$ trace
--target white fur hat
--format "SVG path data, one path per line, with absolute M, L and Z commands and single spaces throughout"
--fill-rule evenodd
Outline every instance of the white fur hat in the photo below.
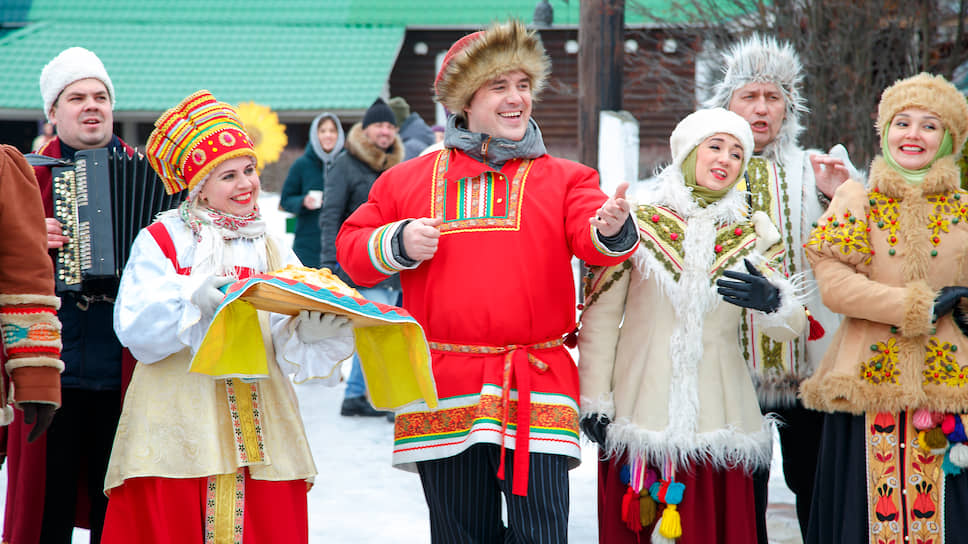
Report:
M 42 98 L 44 102 L 44 113 L 48 120 L 52 106 L 64 88 L 76 81 L 88 78 L 94 78 L 100 80 L 106 87 L 110 98 L 112 110 L 115 102 L 115 95 L 112 82 L 101 60 L 92 52 L 81 47 L 72 47 L 63 51 L 51 60 L 42 70 L 39 81 Z
M 754 150 L 754 143 L 753 136 L 749 123 L 739 115 L 721 108 L 700 109 L 688 115 L 678 123 L 670 138 L 670 147 L 673 159 L 673 165 L 679 167 L 693 149 L 709 137 L 718 133 L 730 134 L 739 140 L 744 150 L 743 163 L 741 171 L 745 171 L 746 166 Z
M 797 53 L 790 43 L 778 41 L 775 37 L 754 34 L 730 47 L 722 56 L 723 79 L 716 84 L 712 96 L 704 102 L 704 106 L 728 108 L 734 92 L 750 83 L 770 83 L 776 85 L 783 95 L 786 108 L 784 120 L 776 139 L 765 147 L 762 153 L 770 158 L 777 158 L 797 145 L 797 139 L 803 129 L 800 120 L 800 114 L 808 109 L 800 88 L 803 79 L 802 64 Z

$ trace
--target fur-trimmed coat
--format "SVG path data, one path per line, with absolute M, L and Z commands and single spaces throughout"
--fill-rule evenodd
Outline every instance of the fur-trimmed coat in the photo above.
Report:
M 869 191 L 853 180 L 839 187 L 829 208 L 814 229 L 806 249 L 825 304 L 845 317 L 815 375 L 802 385 L 802 397 L 807 407 L 832 412 L 892 412 L 924 407 L 933 411 L 968 412 L 968 341 L 948 314 L 932 324 L 934 299 L 943 286 L 968 286 L 968 193 L 959 189 L 959 172 L 953 155 L 936 160 L 920 186 L 909 185 L 879 156 L 872 162 Z
M 344 221 L 361 205 L 367 202 L 371 187 L 380 174 L 403 161 L 405 156 L 405 147 L 398 134 L 389 150 L 384 150 L 371 143 L 363 131 L 361 123 L 356 123 L 350 130 L 346 139 L 345 150 L 334 162 L 332 168 L 327 174 L 326 193 L 319 220 L 321 229 L 321 267 L 330 268 L 344 281 L 355 287 L 357 286 L 337 262 L 335 243 L 337 235 Z M 384 287 L 400 289 L 399 277 L 395 275 L 378 284 Z
M 681 182 L 681 175 L 662 180 L 659 193 L 642 199 L 653 204 L 637 207 L 641 245 L 626 265 L 594 269 L 586 285 L 586 299 L 579 335 L 581 406 L 582 416 L 606 415 L 613 421 L 608 430 L 606 449 L 609 453 L 643 457 L 659 467 L 667 457 L 681 465 L 707 463 L 723 468 L 764 466 L 770 462 L 771 432 L 759 409 L 756 393 L 739 346 L 739 329 L 742 309 L 722 300 L 714 285 L 726 268 L 745 272 L 744 257 L 770 273 L 763 263 L 782 254 L 778 230 L 761 211 L 754 215 L 752 224 L 745 219 L 744 193 L 733 191 L 719 201 L 701 209 Z M 806 316 L 792 282 L 774 274 L 769 279 L 780 288 L 781 306 L 776 312 L 764 315 L 764 329 L 779 342 L 797 337 L 806 324 Z

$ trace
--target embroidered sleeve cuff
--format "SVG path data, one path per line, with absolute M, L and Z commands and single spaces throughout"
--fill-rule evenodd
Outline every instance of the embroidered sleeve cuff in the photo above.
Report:
M 620 230 L 616 235 L 607 237 L 598 232 L 596 228 L 592 226 L 591 230 L 593 243 L 598 251 L 604 255 L 613 256 L 619 256 L 627 254 L 637 247 L 638 239 L 638 233 L 634 221 L 630 215 Z
M 402 231 L 402 227 L 406 225 L 406 220 L 385 225 L 375 230 L 370 236 L 367 247 L 371 263 L 378 272 L 390 276 L 402 270 L 415 268 L 419 262 L 409 266 L 395 255 L 393 249 L 393 241 L 398 231 Z
M 392 248 L 394 257 L 405 266 L 409 268 L 415 268 L 419 263 L 419 261 L 412 259 L 407 255 L 403 239 L 403 235 L 406 225 L 412 221 L 411 218 L 403 221 L 399 228 L 396 231 L 392 239 Z

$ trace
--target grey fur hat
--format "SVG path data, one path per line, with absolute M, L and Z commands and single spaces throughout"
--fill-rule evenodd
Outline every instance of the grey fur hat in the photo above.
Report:
M 786 115 L 776 139 L 764 148 L 763 155 L 775 159 L 784 154 L 788 147 L 797 148 L 797 139 L 803 128 L 800 122 L 800 114 L 808 110 L 800 89 L 803 78 L 802 65 L 798 55 L 790 43 L 780 42 L 775 37 L 754 34 L 730 47 L 722 56 L 723 78 L 715 85 L 712 96 L 703 103 L 706 108 L 719 107 L 728 109 L 733 92 L 750 83 L 772 83 L 780 89 L 785 101 Z

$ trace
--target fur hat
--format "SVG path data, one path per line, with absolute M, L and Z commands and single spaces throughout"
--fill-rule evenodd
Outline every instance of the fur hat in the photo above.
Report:
M 366 111 L 362 120 L 362 128 L 365 128 L 371 124 L 379 122 L 387 122 L 397 127 L 398 125 L 396 118 L 392 109 L 381 98 L 377 98 L 371 106 Z
M 754 150 L 754 141 L 752 131 L 748 122 L 740 116 L 722 108 L 700 109 L 688 115 L 679 122 L 673 131 L 670 140 L 670 147 L 674 166 L 678 167 L 682 165 L 689 153 L 706 139 L 715 134 L 722 133 L 730 134 L 739 140 L 744 150 L 743 161 L 741 172 L 745 171 L 746 166 Z
M 803 128 L 800 122 L 800 113 L 808 110 L 800 88 L 803 78 L 801 62 L 797 53 L 789 43 L 780 43 L 773 37 L 754 34 L 749 37 L 733 45 L 723 56 L 723 79 L 715 85 L 712 96 L 704 102 L 704 106 L 728 108 L 734 92 L 749 83 L 770 83 L 776 85 L 783 95 L 786 108 L 784 121 L 775 140 L 766 146 L 763 152 L 769 157 L 777 159 L 777 155 L 789 151 L 789 146 L 796 147 L 797 139 Z
M 81 47 L 71 47 L 63 51 L 46 64 L 42 70 L 39 81 L 41 93 L 44 104 L 44 114 L 50 122 L 50 111 L 63 89 L 78 80 L 89 78 L 94 78 L 99 80 L 105 85 L 113 108 L 115 101 L 115 94 L 112 82 L 103 64 L 96 54 Z
M 946 129 L 950 131 L 954 150 L 961 150 L 968 135 L 968 103 L 965 96 L 951 83 L 942 76 L 922 73 L 898 81 L 883 91 L 878 107 L 876 126 L 879 137 L 883 137 L 883 132 L 891 123 L 895 115 L 906 108 L 917 107 L 931 112 L 939 116 Z
M 176 106 L 166 111 L 155 123 L 155 127 L 148 139 L 145 153 L 153 169 L 159 174 L 169 195 L 187 188 L 194 194 L 199 184 L 216 166 L 228 159 L 243 156 L 256 157 L 254 146 L 247 134 L 236 110 L 230 105 L 219 102 L 206 90 L 200 90 L 187 97 Z
M 453 113 L 463 117 L 465 108 L 476 91 L 487 82 L 510 71 L 520 70 L 527 74 L 531 81 L 532 99 L 536 101 L 550 72 L 551 64 L 539 36 L 535 31 L 528 31 L 522 21 L 512 20 L 505 23 L 495 23 L 485 30 L 464 36 L 452 45 L 446 54 L 434 83 L 435 99 Z

